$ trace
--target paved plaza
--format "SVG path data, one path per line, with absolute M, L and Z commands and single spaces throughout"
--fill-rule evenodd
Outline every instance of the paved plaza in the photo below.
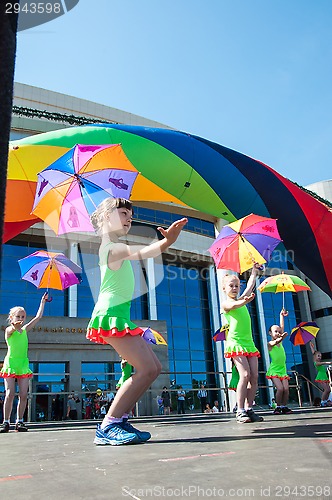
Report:
M 116 447 L 106 446 L 95 446 L 93 442 L 95 422 L 63 422 L 48 424 L 30 424 L 30 431 L 26 433 L 11 432 L 0 436 L 0 485 L 1 499 L 29 500 L 64 499 L 109 499 L 202 498 L 286 498 L 290 499 L 307 498 L 330 498 L 332 491 L 331 469 L 332 461 L 332 408 L 325 409 L 295 410 L 293 414 L 284 416 L 273 415 L 269 412 L 262 412 L 265 422 L 254 424 L 236 424 L 233 414 L 205 415 L 185 415 L 180 417 L 138 418 L 133 422 L 139 429 L 151 431 L 152 440 L 146 444 Z

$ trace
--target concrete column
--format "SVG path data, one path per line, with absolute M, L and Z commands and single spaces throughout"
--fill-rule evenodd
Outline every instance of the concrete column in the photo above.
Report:
M 77 404 L 78 420 L 82 418 L 82 396 L 81 392 L 82 388 L 81 371 L 81 360 L 80 356 L 78 356 L 76 350 L 69 352 L 69 371 L 68 369 L 69 377 L 69 388 L 68 386 L 69 393 L 73 392 L 78 396 L 81 401 L 81 403 Z
M 148 284 L 148 296 L 149 320 L 158 320 L 157 313 L 156 288 L 156 278 L 154 260 L 153 258 L 150 258 L 145 261 L 146 265 L 145 267 L 146 269 Z
M 261 293 L 258 289 L 260 282 L 259 278 L 256 278 L 256 306 L 258 322 L 260 333 L 262 350 L 261 354 L 264 366 L 266 372 L 270 364 L 270 358 L 268 348 L 267 337 L 267 333 L 265 323 L 264 311 L 262 298 Z M 270 401 L 274 398 L 274 391 L 273 386 L 269 386 L 267 390 Z M 269 384 L 268 380 L 266 384 Z
M 221 322 L 220 313 L 218 305 L 218 292 L 214 275 L 216 271 L 215 266 L 211 265 L 209 268 L 209 277 L 210 275 L 209 285 L 212 309 L 211 313 L 212 319 L 212 325 L 214 333 L 220 326 Z M 223 342 L 216 342 L 216 355 L 217 353 L 216 362 L 216 367 L 218 372 L 224 371 Z M 221 373 L 217 375 L 218 385 L 221 389 L 225 389 L 225 381 L 223 376 Z M 224 390 L 220 390 L 220 396 L 222 407 L 226 407 L 226 395 Z

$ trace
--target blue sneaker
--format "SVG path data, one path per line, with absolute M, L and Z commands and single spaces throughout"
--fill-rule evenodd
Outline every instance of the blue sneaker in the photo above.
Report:
M 127 432 L 120 424 L 116 423 L 107 426 L 102 430 L 99 423 L 97 426 L 96 433 L 94 441 L 94 444 L 99 445 L 113 445 L 113 446 L 138 443 L 140 442 L 136 434 Z
M 120 424 L 121 426 L 126 432 L 136 434 L 136 435 L 139 440 L 139 442 L 143 442 L 142 443 L 147 441 L 151 438 L 151 434 L 148 432 L 140 431 L 134 427 L 129 423 L 127 419 L 124 419 L 122 423 Z

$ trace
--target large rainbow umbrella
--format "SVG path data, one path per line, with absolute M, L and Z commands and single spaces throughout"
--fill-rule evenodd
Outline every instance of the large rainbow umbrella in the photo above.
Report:
M 285 247 L 297 267 L 323 290 L 332 297 L 332 241 L 330 237 L 330 229 L 332 225 L 332 211 L 327 205 L 319 201 L 298 186 L 261 162 L 233 150 L 199 137 L 173 130 L 110 124 L 102 124 L 67 128 L 25 138 L 11 143 L 8 167 L 4 241 L 8 240 L 38 220 L 31 212 L 33 203 L 38 172 L 44 169 L 76 144 L 120 144 L 129 161 L 150 183 L 151 189 L 143 189 L 136 181 L 131 197 L 131 201 L 158 202 L 158 211 L 165 205 L 165 210 L 169 211 L 169 203 L 188 208 L 188 214 L 200 218 L 202 213 L 210 216 L 210 221 L 220 217 L 230 224 L 252 212 L 260 216 L 278 219 L 278 228 Z

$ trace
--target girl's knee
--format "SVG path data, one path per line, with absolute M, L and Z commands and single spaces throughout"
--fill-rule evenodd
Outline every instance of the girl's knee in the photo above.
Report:
M 250 372 L 248 371 L 243 371 L 240 375 L 240 379 L 244 382 L 248 383 L 250 380 Z
M 159 376 L 162 370 L 162 366 L 160 362 L 158 361 L 160 360 L 157 360 L 156 365 L 156 369 L 157 375 L 155 376 Z
M 8 400 L 12 401 L 14 399 L 15 395 L 15 390 L 7 389 L 6 390 L 6 394 L 5 399 Z

